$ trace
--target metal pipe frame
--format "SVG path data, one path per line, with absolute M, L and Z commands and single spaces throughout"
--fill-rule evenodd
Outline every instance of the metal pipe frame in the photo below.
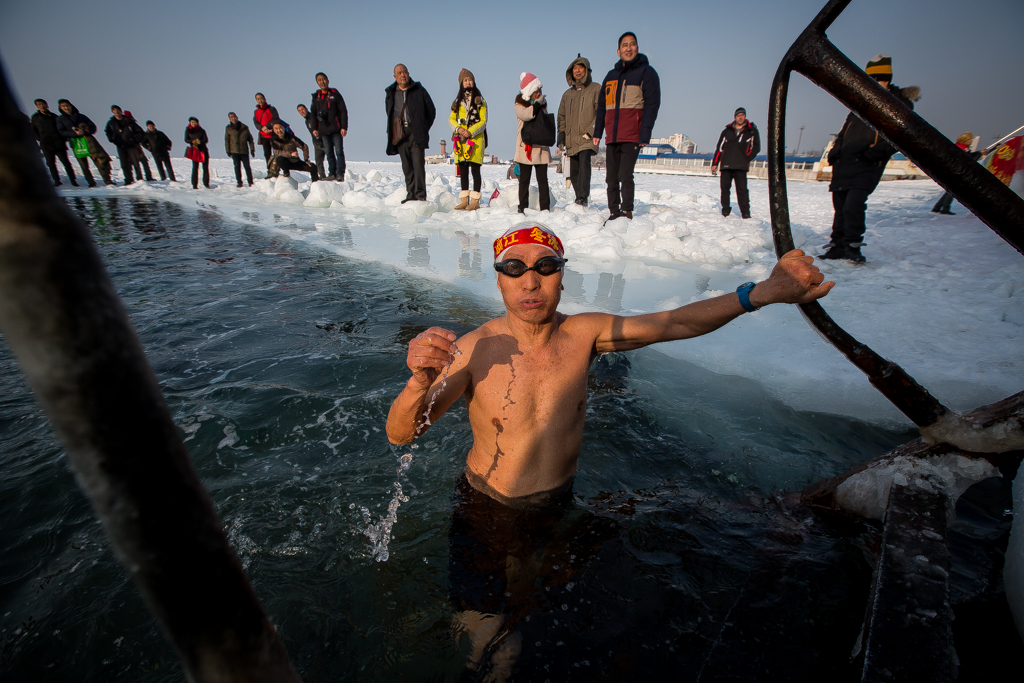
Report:
M 209 495 L 195 473 L 150 366 L 86 226 L 57 195 L 45 171 L 26 116 L 18 108 L 0 64 L 0 192 L 0 329 L 62 444 L 77 481 L 90 500 L 112 546 L 182 661 L 189 682 L 299 682 L 298 676 L 228 542 Z
M 768 155 L 770 208 L 776 254 L 780 256 L 793 249 L 785 171 L 785 125 L 787 96 L 791 71 L 798 72 L 832 95 L 864 120 L 1018 251 L 1024 254 L 1024 201 L 1011 190 L 902 102 L 878 84 L 829 41 L 825 32 L 852 0 L 830 0 L 792 45 L 781 62 L 773 82 L 769 105 Z M 808 323 L 868 376 L 870 382 L 905 415 L 921 428 L 930 425 L 950 411 L 898 365 L 882 357 L 841 328 L 817 301 L 799 306 Z

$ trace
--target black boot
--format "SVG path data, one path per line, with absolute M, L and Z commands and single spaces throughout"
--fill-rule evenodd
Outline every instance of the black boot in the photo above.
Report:
M 848 246 L 846 249 L 845 259 L 850 261 L 855 264 L 862 264 L 866 262 L 866 258 L 861 253 L 859 247 Z
M 818 258 L 825 260 L 839 260 L 847 257 L 847 249 L 841 245 L 833 245 L 823 254 Z
M 728 217 L 731 213 L 731 206 L 724 206 L 721 212 L 723 217 Z

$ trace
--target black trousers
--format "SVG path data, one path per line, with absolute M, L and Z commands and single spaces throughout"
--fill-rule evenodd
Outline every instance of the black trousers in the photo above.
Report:
M 314 158 L 319 177 L 324 178 L 327 176 L 324 165 L 325 159 L 325 151 L 323 146 L 315 137 L 313 141 Z M 339 178 L 339 180 L 343 180 L 343 178 Z
M 953 195 L 946 191 L 940 198 L 934 206 L 932 210 L 934 212 L 949 212 L 950 210 L 953 199 Z
M 577 200 L 586 202 L 589 198 L 591 179 L 591 160 L 595 153 L 593 150 L 583 150 L 576 155 L 570 156 L 570 178 L 575 194 Z
M 623 211 L 633 211 L 635 187 L 634 178 L 634 169 L 642 146 L 637 143 L 613 143 L 606 146 L 607 165 L 607 174 L 606 178 L 609 209 L 613 215 Z
M 123 175 L 125 185 L 131 184 L 135 179 L 132 170 L 135 158 L 134 149 L 130 147 L 119 147 L 117 149 L 118 157 Z
M 206 188 L 209 188 L 209 157 L 207 153 L 205 161 L 201 163 L 203 170 L 203 183 Z M 197 189 L 200 163 L 193 160 L 192 163 L 192 187 Z
M 469 183 L 470 179 L 469 174 L 472 173 L 473 187 L 473 192 L 480 192 L 481 186 L 481 165 L 474 162 L 465 161 L 459 163 L 460 172 L 461 188 L 464 192 L 470 190 Z
M 134 160 L 133 164 L 137 179 L 141 180 L 143 177 L 142 169 L 145 168 L 145 179 L 152 182 L 154 179 L 146 156 L 141 145 L 132 150 L 132 155 Z
M 258 143 L 263 147 L 263 149 L 266 163 L 268 164 L 273 156 L 272 141 L 268 138 L 259 137 Z
M 171 181 L 176 181 L 170 159 L 169 154 L 159 155 L 154 154 L 154 160 L 161 180 L 165 180 L 169 177 Z
M 312 182 L 318 181 L 319 177 L 316 166 L 308 161 L 303 161 L 296 157 L 290 157 L 279 155 L 276 159 L 276 164 L 279 171 L 288 176 L 291 170 L 297 170 L 310 173 Z
M 232 159 L 237 183 L 240 186 L 242 182 L 242 176 L 241 172 L 243 165 L 245 170 L 247 181 L 250 186 L 254 183 L 248 154 L 244 153 L 230 153 Z
M 835 210 L 831 240 L 834 245 L 845 246 L 860 246 L 865 230 L 866 200 L 871 192 L 858 188 L 847 190 L 832 191 L 833 206 Z
M 425 151 L 407 136 L 397 146 L 398 153 L 401 160 L 407 189 L 407 200 L 426 200 L 425 173 Z
M 747 171 L 741 170 L 725 169 L 721 169 L 720 173 L 721 201 L 723 209 L 730 207 L 730 192 L 733 181 L 735 181 L 737 200 L 742 217 L 750 217 L 748 186 L 747 183 Z
M 519 211 L 522 212 L 529 206 L 529 193 L 531 169 L 535 169 L 538 183 L 540 210 L 550 210 L 550 195 L 547 174 L 548 168 L 546 164 L 533 165 L 520 163 L 519 190 Z
M 56 167 L 56 160 L 59 158 L 69 179 L 73 181 L 76 177 L 65 147 L 65 149 L 56 150 L 43 150 L 44 157 L 48 168 L 55 184 L 60 184 L 59 174 Z

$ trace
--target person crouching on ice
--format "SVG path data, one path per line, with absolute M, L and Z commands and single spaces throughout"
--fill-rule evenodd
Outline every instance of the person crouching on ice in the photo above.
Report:
M 281 121 L 273 122 L 271 142 L 273 149 L 273 156 L 269 165 L 268 177 L 275 177 L 282 172 L 288 178 L 291 170 L 299 170 L 309 173 L 313 182 L 317 182 L 319 178 L 316 166 L 309 162 L 309 151 L 308 146 L 291 132 L 287 130 Z M 305 160 L 299 160 L 298 151 L 301 148 Z
M 534 577 L 509 576 L 510 568 L 528 566 L 533 553 L 541 552 L 545 530 L 553 527 L 552 515 L 564 514 L 582 443 L 587 403 L 589 368 L 597 355 L 708 334 L 749 311 L 775 303 L 806 303 L 824 297 L 836 283 L 826 282 L 811 258 L 798 249 L 783 255 L 766 281 L 742 284 L 734 292 L 672 310 L 631 317 L 596 312 L 568 315 L 558 312 L 565 260 L 562 243 L 550 229 L 539 223 L 519 223 L 493 242 L 496 279 L 507 313 L 460 337 L 442 327 L 432 327 L 410 341 L 406 362 L 413 375 L 389 409 L 385 433 L 393 444 L 408 444 L 443 416 L 458 398 L 465 396 L 473 441 L 456 494 L 451 533 L 451 590 L 459 627 L 468 633 L 473 645 L 469 666 L 478 669 L 485 650 L 508 664 L 522 647 L 514 623 L 529 607 L 529 599 L 511 604 L 519 590 L 536 591 Z

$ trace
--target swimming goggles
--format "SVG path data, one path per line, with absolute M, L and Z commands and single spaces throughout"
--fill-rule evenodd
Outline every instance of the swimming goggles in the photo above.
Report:
M 525 263 L 518 259 L 510 259 L 494 263 L 494 269 L 498 272 L 502 273 L 510 277 L 517 278 L 522 276 L 528 271 L 532 270 L 543 276 L 546 276 L 562 270 L 568 259 L 563 259 L 552 256 L 540 258 L 532 267 L 527 267 Z

